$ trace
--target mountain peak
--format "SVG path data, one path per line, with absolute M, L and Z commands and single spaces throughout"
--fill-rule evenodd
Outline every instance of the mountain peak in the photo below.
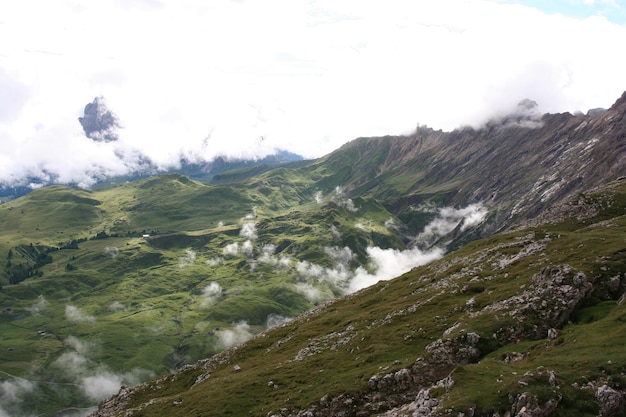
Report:
M 84 109 L 84 115 L 78 119 L 87 137 L 95 141 L 102 142 L 110 142 L 118 140 L 117 130 L 120 126 L 118 118 L 108 107 L 103 96 L 97 96 L 92 102 L 87 104 Z

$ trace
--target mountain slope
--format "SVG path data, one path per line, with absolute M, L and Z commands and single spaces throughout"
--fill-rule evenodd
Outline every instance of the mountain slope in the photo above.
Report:
M 618 415 L 625 409 L 623 344 L 626 340 L 624 294 L 626 210 L 626 185 L 621 181 L 602 191 L 570 204 L 571 212 L 580 213 L 581 206 L 592 208 L 587 216 L 564 218 L 557 224 L 542 225 L 477 241 L 431 264 L 416 269 L 392 281 L 383 282 L 316 309 L 279 328 L 272 329 L 242 345 L 135 388 L 124 389 L 113 399 L 102 404 L 95 416 L 184 416 L 253 415 L 257 416 L 482 415 Z
M 249 166 L 218 175 L 212 183 L 203 183 L 178 174 L 158 176 L 91 191 L 59 186 L 47 187 L 0 206 L 0 334 L 0 371 L 5 379 L 0 388 L 21 392 L 0 409 L 18 415 L 55 415 L 64 406 L 87 408 L 120 389 L 180 368 L 227 348 L 327 302 L 441 257 L 448 249 L 462 255 L 466 243 L 502 230 L 517 230 L 521 225 L 562 224 L 548 234 L 567 235 L 562 219 L 595 216 L 617 216 L 624 207 L 618 198 L 613 213 L 603 197 L 581 196 L 623 176 L 626 101 L 623 96 L 608 112 L 591 116 L 515 114 L 476 130 L 466 129 L 446 133 L 420 127 L 413 136 L 358 139 L 320 160 L 289 164 L 276 168 Z M 304 410 L 342 380 L 365 369 L 370 376 L 377 371 L 367 361 L 357 370 L 338 370 L 321 392 L 310 368 L 308 397 L 297 405 Z M 493 250 L 512 256 L 538 255 L 534 249 L 545 247 L 545 226 L 538 227 L 528 244 L 508 243 L 509 247 Z M 553 257 L 549 265 L 568 279 L 593 271 L 574 256 Z M 466 269 L 480 279 L 480 272 L 469 257 L 461 257 L 435 278 L 443 283 Z M 387 314 L 395 299 L 373 297 L 359 307 L 358 314 Z M 492 340 L 476 329 L 485 346 L 477 347 L 481 357 L 508 340 Z M 423 291 L 440 300 L 448 290 L 424 281 Z M 373 363 L 383 366 L 376 357 L 387 357 L 384 344 L 373 341 Z M 440 338 L 441 328 L 432 328 L 423 347 Z M 483 297 L 488 285 L 468 285 L 468 291 Z M 523 272 L 527 279 L 545 280 L 539 269 Z M 325 327 L 319 324 L 307 334 L 293 338 L 312 338 Z M 518 287 L 492 290 L 512 297 Z M 511 338 L 521 331 L 510 320 L 503 328 L 512 329 Z M 492 264 L 508 268 L 507 259 L 495 257 Z M 322 351 L 328 343 L 317 341 L 309 348 Z M 568 249 L 581 259 L 587 255 L 572 245 Z M 622 196 L 619 183 L 616 190 L 602 195 Z M 535 338 L 547 329 L 541 327 L 529 337 Z M 448 309 L 447 300 L 432 309 Z M 481 263 L 481 271 L 497 267 Z M 493 243 L 509 237 L 493 236 Z M 435 313 L 423 316 L 430 322 Z
M 421 127 L 413 135 L 400 137 L 362 138 L 351 142 L 305 169 L 312 176 L 324 176 L 319 185 L 340 186 L 349 194 L 374 197 L 384 202 L 389 209 L 405 221 L 412 216 L 409 207 L 433 200 L 438 205 L 461 206 L 479 202 L 489 207 L 495 214 L 484 226 L 483 236 L 532 218 L 549 206 L 563 202 L 571 196 L 615 179 L 626 172 L 626 93 L 606 112 L 593 115 L 547 114 L 539 119 L 514 119 L 510 117 L 493 121 L 480 129 L 465 128 L 448 133 Z

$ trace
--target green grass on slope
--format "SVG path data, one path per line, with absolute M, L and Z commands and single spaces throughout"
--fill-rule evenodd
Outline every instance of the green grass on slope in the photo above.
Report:
M 129 373 L 140 376 L 123 380 L 128 385 L 152 375 L 165 373 L 219 351 L 229 345 L 266 329 L 268 320 L 279 321 L 299 315 L 320 302 L 342 294 L 339 284 L 304 275 L 298 271 L 299 261 L 323 270 L 335 268 L 337 261 L 329 255 L 328 248 L 340 250 L 349 245 L 358 257 L 346 262 L 351 269 L 366 261 L 365 248 L 370 245 L 404 249 L 402 238 L 384 225 L 393 216 L 378 202 L 356 198 L 349 207 L 345 196 L 325 195 L 316 201 L 307 181 L 286 170 L 260 176 L 244 186 L 210 186 L 173 174 L 95 191 L 76 190 L 65 187 L 52 187 L 0 206 L 0 286 L 0 374 L 12 380 L 7 374 L 40 382 L 41 395 L 28 403 L 32 414 L 51 415 L 65 405 L 84 407 L 95 404 L 80 391 L 84 376 L 98 374 L 124 378 Z M 6 266 L 9 260 L 13 266 L 22 265 L 33 273 L 12 284 Z M 244 223 L 254 222 L 256 237 L 252 239 L 240 235 Z M 37 264 L 40 255 L 47 262 Z M 28 214 L 37 214 L 36 223 Z
M 614 205 L 593 219 L 544 226 L 476 241 L 438 261 L 390 281 L 379 283 L 356 294 L 342 298 L 317 312 L 298 318 L 287 326 L 272 330 L 240 347 L 215 358 L 216 365 L 208 370 L 191 368 L 163 380 L 145 385 L 134 393 L 130 407 L 141 406 L 138 416 L 188 416 L 249 415 L 264 416 L 282 409 L 303 409 L 327 396 L 349 394 L 355 397 L 354 409 L 359 407 L 359 396 L 368 392 L 368 380 L 373 375 L 381 375 L 411 366 L 418 357 L 429 356 L 424 347 L 441 338 L 454 338 L 469 331 L 481 335 L 481 358 L 477 363 L 455 367 L 450 374 L 455 384 L 448 392 L 441 387 L 430 392 L 440 400 L 442 408 L 465 413 L 473 409 L 477 415 L 502 414 L 511 409 L 511 399 L 524 392 L 537 396 L 541 404 L 553 399 L 560 404 L 554 416 L 598 415 L 598 407 L 594 399 L 595 387 L 606 384 L 622 388 L 626 382 L 623 375 L 626 353 L 623 348 L 626 338 L 626 307 L 615 299 L 620 295 L 607 288 L 611 277 L 623 277 L 626 272 L 626 218 L 622 215 L 625 204 L 618 210 Z M 484 308 L 515 297 L 531 285 L 531 278 L 545 267 L 565 264 L 583 272 L 596 290 L 551 341 L 544 336 L 530 340 L 499 342 L 493 335 L 499 328 L 518 325 L 507 314 Z M 612 199 L 617 205 L 626 195 L 622 188 Z M 533 318 L 528 316 L 526 323 L 532 331 Z M 157 399 L 156 404 L 145 406 L 151 399 Z

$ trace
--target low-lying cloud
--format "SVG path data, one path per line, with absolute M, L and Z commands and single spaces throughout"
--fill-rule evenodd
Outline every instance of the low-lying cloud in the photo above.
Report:
M 179 257 L 179 265 L 178 265 L 180 269 L 184 269 L 186 266 L 194 264 L 196 260 L 197 256 L 196 252 L 190 249 L 186 249 L 188 250 L 185 250 L 185 254 L 183 256 Z
M 116 259 L 116 258 L 119 254 L 120 250 L 116 247 L 108 246 L 104 248 L 104 255 L 111 258 L 112 259 Z
M 472 204 L 464 208 L 458 209 L 451 207 L 446 207 L 434 209 L 426 207 L 421 210 L 427 211 L 431 210 L 438 214 L 436 218 L 429 223 L 424 229 L 415 239 L 417 244 L 429 246 L 434 243 L 440 238 L 447 235 L 452 232 L 455 228 L 460 227 L 460 231 L 464 231 L 468 228 L 480 224 L 486 217 L 488 210 L 481 204 Z
M 245 223 L 244 223 L 241 229 L 239 234 L 240 236 L 249 240 L 254 240 L 258 237 L 256 228 L 256 224 L 253 222 L 247 222 Z
M 113 312 L 118 312 L 123 310 L 126 309 L 126 305 L 116 300 L 117 301 L 113 301 L 107 308 L 108 311 Z
M 289 322 L 293 320 L 293 318 L 291 317 L 286 317 L 281 315 L 275 314 L 269 314 L 266 320 L 266 325 L 268 329 L 275 327 L 280 326 Z
M 96 317 L 83 313 L 78 307 L 71 305 L 66 305 L 65 312 L 65 316 L 68 321 L 73 324 L 84 323 L 93 325 L 96 321 Z
M 91 355 L 99 350 L 99 346 L 94 343 L 84 341 L 74 336 L 70 336 L 63 342 L 69 350 L 57 358 L 51 365 L 59 371 L 59 380 L 74 384 L 87 399 L 95 403 L 116 394 L 120 389 L 122 385 L 133 386 L 155 375 L 151 372 L 138 368 L 126 372 L 114 372 L 105 365 L 90 359 Z
M 45 298 L 43 295 L 39 295 L 37 298 L 36 302 L 29 308 L 28 309 L 33 315 L 37 315 L 44 311 L 47 307 L 49 303 Z
M 349 283 L 348 292 L 354 292 L 372 285 L 381 280 L 388 280 L 399 276 L 407 272 L 416 267 L 424 265 L 440 258 L 444 255 L 445 249 L 437 248 L 427 251 L 422 251 L 417 248 L 414 248 L 402 251 L 393 249 L 382 249 L 378 247 L 368 247 L 367 252 L 374 271 L 370 272 L 362 267 L 358 268 Z
M 202 289 L 201 300 L 200 305 L 202 309 L 206 309 L 222 296 L 223 290 L 220 284 L 216 282 L 211 282 Z
M 15 378 L 11 380 L 3 380 L 0 384 L 0 417 L 9 417 L 13 415 L 17 415 L 23 404 L 28 398 L 37 388 L 37 384 L 31 381 L 21 378 Z
M 223 349 L 243 343 L 253 337 L 253 335 L 250 331 L 250 325 L 245 321 L 241 321 L 235 325 L 232 329 L 223 329 L 216 332 L 218 339 L 218 347 Z

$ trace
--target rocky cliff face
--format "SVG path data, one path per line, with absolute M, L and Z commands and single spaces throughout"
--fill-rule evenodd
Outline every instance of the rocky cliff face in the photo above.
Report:
M 534 106 L 529 100 L 520 104 L 520 112 L 491 122 L 480 129 L 466 128 L 447 133 L 421 127 L 412 135 L 399 137 L 365 138 L 351 142 L 318 162 L 338 168 L 334 180 L 353 195 L 371 195 L 383 200 L 399 215 L 411 216 L 408 209 L 433 200 L 440 204 L 462 206 L 480 202 L 494 211 L 490 221 L 484 224 L 480 236 L 485 236 L 516 224 L 523 224 L 543 212 L 546 208 L 562 203 L 578 193 L 586 191 L 619 177 L 626 171 L 626 93 L 608 110 L 603 112 L 595 111 L 587 115 L 551 114 L 540 116 L 533 112 Z
M 84 115 L 78 119 L 87 137 L 99 142 L 110 142 L 118 140 L 117 130 L 120 126 L 119 120 L 115 114 L 109 109 L 103 97 L 96 97 L 93 101 L 85 106 Z

